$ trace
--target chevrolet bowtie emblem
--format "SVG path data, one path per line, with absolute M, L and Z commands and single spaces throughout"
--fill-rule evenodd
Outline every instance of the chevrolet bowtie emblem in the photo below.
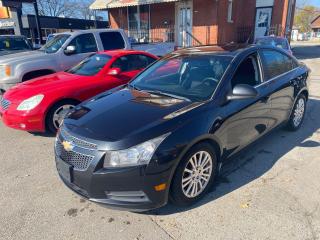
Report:
M 72 151 L 74 147 L 71 142 L 65 141 L 63 141 L 62 144 L 65 150 L 68 152 Z

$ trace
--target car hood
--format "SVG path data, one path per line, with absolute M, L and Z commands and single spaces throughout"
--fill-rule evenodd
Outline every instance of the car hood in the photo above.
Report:
M 7 55 L 6 56 L 5 58 L 1 59 L 0 60 L 0 64 L 12 64 L 20 62 L 36 60 L 39 60 L 39 58 L 44 58 L 48 56 L 45 52 L 37 50 L 33 50 L 35 51 L 27 51 L 19 52 Z
M 101 94 L 91 100 L 86 102 L 78 107 L 74 111 L 69 117 L 65 119 L 64 124 L 71 132 L 83 137 L 100 141 L 111 142 L 115 142 L 134 137 L 143 135 L 147 131 L 158 127 L 167 121 L 166 117 L 174 112 L 193 104 L 187 101 L 177 99 L 165 96 L 155 95 L 145 92 L 134 90 L 126 87 L 112 93 Z
M 39 77 L 32 80 L 21 83 L 13 87 L 5 93 L 4 98 L 9 100 L 13 102 L 23 100 L 38 94 L 45 94 L 50 91 L 53 90 L 71 87 L 74 86 L 74 81 L 81 81 L 83 76 L 76 75 L 64 72 L 55 73 L 50 75 Z

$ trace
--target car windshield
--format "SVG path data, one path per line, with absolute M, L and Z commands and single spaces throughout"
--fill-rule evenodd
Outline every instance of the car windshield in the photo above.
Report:
M 12 37 L 13 38 L 7 37 L 0 37 L 0 51 L 6 51 L 23 50 L 30 50 L 32 49 L 31 46 L 26 39 L 22 38 Z
M 60 34 L 55 36 L 52 39 L 46 43 L 41 49 L 40 47 L 40 51 L 45 51 L 47 53 L 54 53 L 58 51 L 70 36 L 69 34 Z
M 104 54 L 95 54 L 87 58 L 66 72 L 78 75 L 89 76 L 93 76 L 97 74 L 110 60 L 112 57 L 108 55 Z
M 257 39 L 256 42 L 257 45 L 263 45 L 272 46 L 280 48 L 287 50 L 289 49 L 289 47 L 287 41 L 288 40 L 277 38 L 260 38 L 262 39 Z
M 210 98 L 218 85 L 231 61 L 232 57 L 228 56 L 209 54 L 194 55 L 190 54 L 191 55 L 175 56 L 165 58 L 152 65 L 130 82 L 129 86 L 139 90 L 145 91 L 156 94 L 169 96 L 183 99 L 187 99 L 191 101 L 204 101 L 210 99 Z

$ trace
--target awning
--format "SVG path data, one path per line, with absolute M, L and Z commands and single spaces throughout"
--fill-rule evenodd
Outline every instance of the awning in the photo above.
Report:
M 180 0 L 95 0 L 95 1 L 90 7 L 90 9 L 97 10 L 115 8 L 124 7 L 142 5 L 159 3 L 172 2 L 176 2 Z

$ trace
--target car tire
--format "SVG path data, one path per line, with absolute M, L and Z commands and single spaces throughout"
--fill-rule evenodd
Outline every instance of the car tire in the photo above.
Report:
M 196 145 L 193 147 L 191 149 L 182 159 L 177 168 L 171 183 L 170 192 L 170 199 L 172 203 L 178 206 L 184 206 L 184 207 L 192 205 L 201 199 L 208 191 L 214 182 L 215 178 L 217 174 L 217 156 L 214 148 L 208 143 L 204 142 Z M 202 159 L 202 165 L 198 163 L 201 163 L 198 159 Z M 208 160 L 204 160 L 209 157 L 211 158 Z M 204 162 L 207 161 L 207 164 Z
M 46 117 L 46 130 L 52 133 L 56 133 L 61 123 L 61 121 L 67 113 L 70 110 L 75 107 L 78 103 L 77 101 L 73 100 L 64 100 L 55 104 L 49 111 Z M 59 115 L 60 113 L 60 117 L 61 118 L 57 119 L 57 114 Z
M 301 126 L 303 122 L 305 116 L 306 108 L 307 101 L 305 96 L 301 94 L 302 95 L 299 95 L 296 101 L 286 127 L 289 131 L 297 131 Z

